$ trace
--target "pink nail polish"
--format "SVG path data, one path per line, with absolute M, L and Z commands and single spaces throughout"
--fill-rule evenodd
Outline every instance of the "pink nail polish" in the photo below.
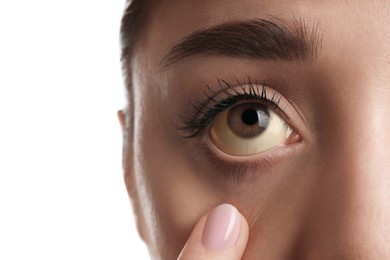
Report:
M 204 229 L 202 239 L 204 245 L 209 248 L 216 249 L 225 249 L 233 246 L 237 241 L 239 235 L 241 222 L 241 218 L 236 208 L 229 204 L 222 204 L 215 208 L 208 217 Z

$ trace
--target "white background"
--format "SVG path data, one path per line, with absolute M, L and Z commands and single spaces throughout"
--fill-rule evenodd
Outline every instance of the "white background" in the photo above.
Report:
M 148 259 L 146 248 L 138 238 L 130 205 L 123 181 L 121 166 L 121 133 L 116 113 L 125 103 L 119 56 L 119 25 L 125 1 L 99 0 L 69 0 L 63 1 L 45 0 L 0 0 L 0 260 L 25 259 L 84 259 Z

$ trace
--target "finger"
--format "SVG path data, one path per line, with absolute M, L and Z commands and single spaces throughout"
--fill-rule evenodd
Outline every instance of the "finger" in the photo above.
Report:
M 241 259 L 247 243 L 249 231 L 248 230 L 248 225 L 246 220 L 235 207 L 229 204 L 222 204 L 215 208 L 208 214 L 207 214 L 200 219 L 194 228 L 178 259 L 179 260 L 215 260 L 219 259 L 228 260 L 237 260 Z

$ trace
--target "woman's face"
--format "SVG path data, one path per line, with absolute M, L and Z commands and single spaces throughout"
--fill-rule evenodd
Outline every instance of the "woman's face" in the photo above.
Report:
M 182 0 L 166 0 L 154 6 L 132 61 L 133 93 L 133 131 L 129 140 L 129 154 L 126 160 L 126 180 L 136 211 L 141 234 L 155 258 L 176 259 L 198 218 L 213 207 L 223 203 L 234 204 L 248 221 L 250 234 L 244 259 L 285 259 L 293 256 L 306 259 L 384 259 L 390 256 L 390 103 L 390 1 L 328 1 Z

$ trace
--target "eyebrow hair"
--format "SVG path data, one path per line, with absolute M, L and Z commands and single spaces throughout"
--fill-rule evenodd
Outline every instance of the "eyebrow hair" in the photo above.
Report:
M 186 37 L 171 49 L 161 62 L 162 67 L 165 68 L 186 58 L 191 56 L 203 54 L 210 55 L 219 55 L 240 58 L 271 60 L 275 60 L 279 59 L 288 61 L 307 60 L 313 60 L 317 55 L 322 43 L 322 38 L 318 29 L 318 24 L 308 27 L 304 20 L 295 18 L 288 22 L 281 19 L 276 19 L 272 21 L 264 19 L 256 19 L 240 21 L 234 21 L 218 25 L 217 26 L 196 31 Z

